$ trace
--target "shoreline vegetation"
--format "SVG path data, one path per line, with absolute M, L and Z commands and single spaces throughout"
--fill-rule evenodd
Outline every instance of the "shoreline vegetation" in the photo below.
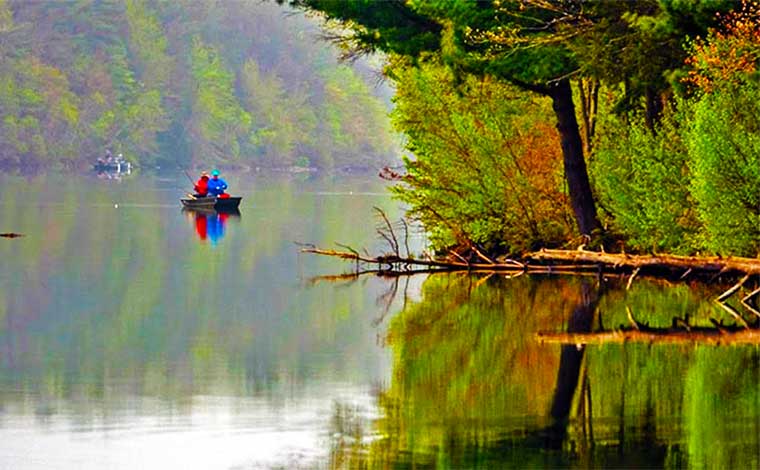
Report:
M 507 258 L 551 248 L 577 246 L 582 238 L 590 250 L 624 253 L 668 253 L 672 261 L 702 254 L 708 257 L 680 270 L 696 272 L 699 263 L 714 264 L 714 259 L 755 259 L 760 250 L 760 6 L 754 3 L 696 1 L 687 5 L 667 0 L 632 2 L 560 2 L 532 0 L 464 3 L 452 9 L 450 2 L 398 3 L 384 2 L 293 0 L 289 4 L 322 15 L 334 40 L 356 56 L 379 51 L 387 55 L 386 75 L 395 85 L 393 125 L 407 137 L 404 170 L 386 172 L 383 176 L 394 183 L 392 193 L 409 208 L 410 219 L 424 227 L 432 251 L 450 257 L 451 266 L 467 267 L 468 262 L 450 253 L 474 252 L 468 264 L 490 265 L 487 259 Z M 567 252 L 564 262 L 585 268 L 586 262 Z M 651 257 L 639 259 L 642 271 L 654 269 Z M 628 254 L 603 266 L 632 262 Z M 754 267 L 743 265 L 736 273 L 756 272 Z M 716 269 L 700 266 L 710 279 Z

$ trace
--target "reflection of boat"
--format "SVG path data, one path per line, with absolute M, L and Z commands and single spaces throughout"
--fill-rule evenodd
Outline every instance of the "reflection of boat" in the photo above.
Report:
M 240 219 L 240 213 L 236 208 L 220 211 L 215 210 L 212 208 L 195 208 L 191 209 L 186 207 L 182 210 L 192 222 L 193 221 L 198 238 L 202 241 L 210 241 L 212 245 L 216 245 L 224 236 L 228 219 Z
M 201 198 L 185 198 L 181 199 L 182 205 L 187 208 L 197 210 L 213 210 L 219 212 L 226 212 L 237 211 L 242 197 L 216 198 L 218 197 L 203 197 Z
M 233 217 L 234 218 L 240 218 L 241 213 L 238 208 L 225 209 L 219 210 L 215 209 L 212 207 L 183 207 L 182 209 L 183 213 L 192 214 L 214 215 L 219 214 L 225 214 Z

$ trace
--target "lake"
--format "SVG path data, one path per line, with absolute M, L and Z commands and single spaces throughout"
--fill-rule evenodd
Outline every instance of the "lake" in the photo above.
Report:
M 712 300 L 722 289 L 693 284 L 636 279 L 627 290 L 627 278 L 525 276 L 455 273 L 396 278 L 319 279 L 352 270 L 349 262 L 299 253 L 299 243 L 337 249 L 336 242 L 375 253 L 387 249 L 376 233 L 378 206 L 394 221 L 404 213 L 377 178 L 254 174 L 228 178 L 231 192 L 243 196 L 239 216 L 182 211 L 178 200 L 191 185 L 183 175 L 134 175 L 118 180 L 73 175 L 1 176 L 0 232 L 18 232 L 25 236 L 0 242 L 0 469 L 138 468 L 227 469 L 280 468 L 757 468 L 760 464 L 760 351 L 756 346 L 633 342 L 588 346 L 540 342 L 537 333 L 608 331 L 629 326 L 632 317 L 653 327 L 667 327 L 676 321 L 707 327 L 713 318 L 728 324 L 733 320 Z M 424 245 L 424 235 L 412 232 L 409 243 L 415 250 Z

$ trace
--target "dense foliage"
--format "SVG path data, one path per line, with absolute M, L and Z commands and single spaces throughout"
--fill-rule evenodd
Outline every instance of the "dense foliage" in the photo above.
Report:
M 399 198 L 409 204 L 412 214 L 428 227 L 433 248 L 440 249 L 455 245 L 465 246 L 473 242 L 492 252 L 518 252 L 533 248 L 538 244 L 562 243 L 572 233 L 573 225 L 562 184 L 561 160 L 556 133 L 552 127 L 548 100 L 532 99 L 516 91 L 515 87 L 487 78 L 467 77 L 464 83 L 456 84 L 452 72 L 439 64 L 431 62 L 417 68 L 398 64 L 393 73 L 398 77 L 393 118 L 397 128 L 405 130 L 414 159 L 406 159 L 406 177 L 394 189 Z M 532 109 L 526 116 L 524 109 Z
M 478 245 L 497 252 L 516 251 L 556 244 L 559 239 L 577 246 L 573 232 L 592 238 L 604 231 L 614 236 L 600 239 L 607 247 L 640 251 L 712 252 L 755 256 L 760 252 L 760 176 L 757 66 L 760 61 L 760 11 L 756 5 L 722 1 L 571 2 L 532 0 L 497 2 L 389 2 L 381 5 L 362 1 L 301 0 L 292 2 L 316 10 L 345 27 L 344 41 L 362 51 L 380 49 L 403 59 L 404 66 L 389 69 L 398 89 L 395 125 L 409 137 L 406 184 L 398 192 L 427 227 L 436 248 Z M 551 102 L 552 116 L 530 99 L 539 95 Z M 566 215 L 571 208 L 578 231 L 567 228 Z M 560 167 L 563 171 L 564 188 L 555 181 Z M 542 202 L 544 198 L 555 201 L 551 211 Z M 449 74 L 433 70 L 443 63 Z M 518 172 L 505 171 L 517 162 Z
M 338 51 L 315 39 L 319 32 L 315 20 L 290 14 L 275 3 L 198 1 L 181 3 L 140 0 L 106 0 L 73 2 L 0 0 L 0 166 L 77 166 L 103 155 L 108 148 L 144 165 L 168 163 L 250 166 L 378 167 L 395 160 L 396 142 L 387 121 L 387 92 L 378 87 L 366 60 L 353 67 L 337 64 Z
M 756 70 L 760 56 L 760 9 L 747 5 L 743 10 L 724 16 L 721 28 L 712 30 L 705 39 L 696 41 L 690 46 L 691 56 L 686 61 L 693 66 L 685 81 L 692 91 L 673 103 L 677 111 L 667 113 L 653 132 L 636 119 L 628 124 L 622 118 L 609 123 L 602 134 L 593 168 L 599 196 L 612 216 L 611 224 L 628 239 L 628 245 L 639 250 L 688 252 L 697 250 L 753 256 L 760 253 L 760 120 L 760 84 Z
M 602 126 L 596 152 L 591 164 L 591 170 L 601 205 L 609 216 L 610 229 L 615 233 L 626 235 L 628 247 L 643 251 L 658 252 L 688 252 L 695 245 L 698 223 L 689 189 L 689 161 L 681 123 L 684 111 L 680 115 L 669 109 L 665 114 L 653 133 L 647 126 L 643 119 L 639 118 L 627 123 L 621 118 L 610 117 Z

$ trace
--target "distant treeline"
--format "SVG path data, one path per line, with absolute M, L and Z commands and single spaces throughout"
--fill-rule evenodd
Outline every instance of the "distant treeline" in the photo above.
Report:
M 281 167 L 298 166 L 331 169 L 341 167 L 378 167 L 396 159 L 398 141 L 387 121 L 389 89 L 380 87 L 365 60 L 351 67 L 337 63 L 338 50 L 317 39 L 319 30 L 314 21 L 270 2 L 192 0 L 175 2 L 142 0 L 44 1 L 0 0 L 0 167 L 77 167 L 92 161 L 109 149 L 145 166 L 162 164 Z

